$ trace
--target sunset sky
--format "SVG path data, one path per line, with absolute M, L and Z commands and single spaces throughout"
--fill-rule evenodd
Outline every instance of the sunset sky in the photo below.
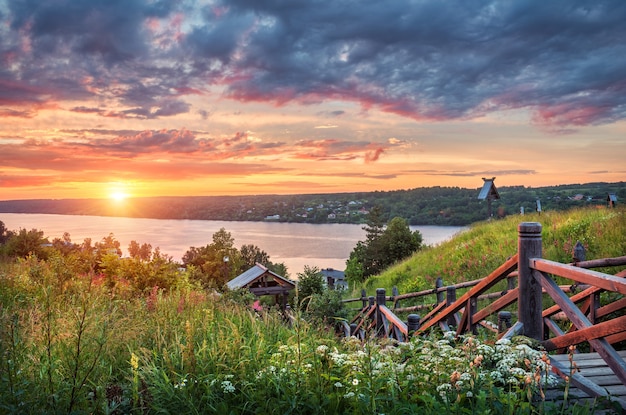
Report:
M 481 177 L 496 177 L 497 186 L 521 185 L 532 186 L 626 180 L 626 1 L 585 1 L 265 0 L 0 0 L 0 200 L 20 199 L 130 196 L 324 193 L 405 189 L 432 186 L 481 187 Z

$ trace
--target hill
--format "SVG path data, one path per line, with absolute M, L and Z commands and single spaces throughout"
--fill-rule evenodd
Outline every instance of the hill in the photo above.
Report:
M 129 199 L 123 202 L 117 202 L 106 199 L 52 199 L 0 201 L 0 213 L 38 213 L 82 215 L 139 217 L 146 218 L 245 221 L 268 221 L 314 223 L 363 223 L 366 215 L 375 205 L 381 207 L 385 220 L 398 216 L 404 218 L 412 225 L 445 225 L 464 226 L 487 218 L 487 203 L 477 199 L 479 190 L 454 187 L 430 187 L 407 190 L 319 194 L 180 197 L 158 197 Z M 576 184 L 531 188 L 517 186 L 497 188 L 501 198 L 493 202 L 493 213 L 500 217 L 518 214 L 522 209 L 526 212 L 534 212 L 540 199 L 543 211 L 569 209 L 573 207 L 596 206 L 606 205 L 608 193 L 614 193 L 620 201 L 626 200 L 626 182 Z
M 552 211 L 538 214 L 510 216 L 501 220 L 484 221 L 471 225 L 468 230 L 437 246 L 428 248 L 389 268 L 381 274 L 368 279 L 364 287 L 354 287 L 354 297 L 358 297 L 361 288 L 365 288 L 371 296 L 378 287 L 385 288 L 390 292 L 393 286 L 397 286 L 401 293 L 412 292 L 434 287 L 436 278 L 441 277 L 446 285 L 482 278 L 494 270 L 517 251 L 517 227 L 520 222 L 538 222 L 542 224 L 543 258 L 565 263 L 571 262 L 574 247 L 579 240 L 586 250 L 586 259 L 593 259 L 626 255 L 626 207 L 612 209 L 587 207 L 560 212 Z

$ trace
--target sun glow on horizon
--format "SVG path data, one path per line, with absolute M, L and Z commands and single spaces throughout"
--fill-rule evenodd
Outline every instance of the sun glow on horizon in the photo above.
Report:
M 109 190 L 108 194 L 110 199 L 116 202 L 122 202 L 129 198 L 130 196 L 127 190 L 128 186 L 124 183 L 115 182 L 110 184 Z
M 119 191 L 115 191 L 110 194 L 110 198 L 114 200 L 119 202 L 123 201 L 128 198 L 128 194 L 124 193 L 126 192 Z

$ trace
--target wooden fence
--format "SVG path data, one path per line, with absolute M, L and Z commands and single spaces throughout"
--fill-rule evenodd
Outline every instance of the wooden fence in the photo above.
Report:
M 493 331 L 500 338 L 521 334 L 536 340 L 548 351 L 565 352 L 569 346 L 587 342 L 592 350 L 598 353 L 622 383 L 626 386 L 626 364 L 612 345 L 626 340 L 626 269 L 614 275 L 595 271 L 591 268 L 621 266 L 626 265 L 626 256 L 588 261 L 577 260 L 569 265 L 542 259 L 541 223 L 525 222 L 518 225 L 518 252 L 485 278 L 445 287 L 439 278 L 433 289 L 413 293 L 399 294 L 395 288 L 391 296 L 387 296 L 384 289 L 376 289 L 376 296 L 366 297 L 363 290 L 360 298 L 343 300 L 347 303 L 362 301 L 362 307 L 352 321 L 344 326 L 345 334 L 364 338 L 371 333 L 404 341 L 413 335 L 424 334 L 436 326 L 446 330 L 455 329 L 457 335 L 468 332 L 475 332 L 479 325 Z M 434 304 L 399 307 L 399 302 L 405 299 L 436 296 Z M 405 323 L 395 313 L 425 311 L 426 315 L 409 314 Z M 506 280 L 506 289 L 494 292 L 493 287 Z M 456 291 L 462 288 L 468 288 L 458 299 Z M 488 317 L 498 316 L 497 323 L 486 321 Z M 543 308 L 544 298 L 550 298 L 549 307 Z M 480 300 L 489 300 L 482 308 L 478 307 Z M 517 313 L 509 311 L 517 301 Z M 568 284 L 558 285 L 554 277 Z M 602 303 L 599 295 L 604 292 L 613 294 L 605 294 Z M 565 331 L 561 328 L 565 321 L 569 326 Z M 392 305 L 390 310 L 387 305 L 388 300 Z M 557 372 L 560 366 L 555 362 Z

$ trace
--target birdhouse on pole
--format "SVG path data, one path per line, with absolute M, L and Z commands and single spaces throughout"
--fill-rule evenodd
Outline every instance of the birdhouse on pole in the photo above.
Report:
M 479 193 L 478 198 L 480 200 L 487 200 L 488 208 L 488 216 L 489 220 L 493 215 L 492 210 L 492 201 L 495 200 L 500 199 L 500 196 L 494 184 L 495 176 L 490 179 L 482 178 L 484 182 L 483 186 Z
M 617 201 L 617 197 L 615 193 L 609 193 L 607 197 L 608 208 L 609 207 L 614 208 Z

